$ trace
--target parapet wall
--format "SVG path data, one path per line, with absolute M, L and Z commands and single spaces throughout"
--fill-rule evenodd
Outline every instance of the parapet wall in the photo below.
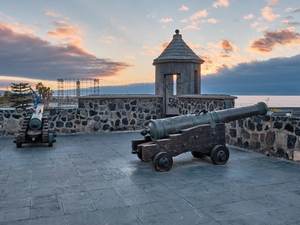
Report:
M 182 95 L 177 97 L 178 101 L 176 105 L 179 109 L 179 114 L 183 115 L 188 114 L 195 112 L 195 110 L 200 109 L 200 110 L 205 109 L 209 111 L 213 111 L 225 109 L 234 108 L 234 99 L 236 99 L 236 97 L 227 95 Z
M 44 110 L 44 114 L 48 116 L 50 127 L 58 133 L 78 133 L 76 132 L 87 133 L 114 131 L 139 130 L 145 127 L 150 119 L 157 119 L 162 118 L 163 97 L 156 95 L 103 95 L 99 96 L 88 96 L 80 97 L 78 103 L 78 108 L 74 109 L 62 109 L 56 108 Z M 177 106 L 183 114 L 194 112 L 197 108 L 201 109 L 206 108 L 212 110 L 217 110 L 234 107 L 234 101 L 235 97 L 218 95 L 199 95 L 197 96 L 179 96 L 180 102 Z M 32 113 L 30 110 L 21 112 L 13 110 L 0 110 L 0 136 L 9 135 L 16 135 L 20 129 L 21 123 L 26 116 Z
M 298 118 L 281 117 L 267 116 L 255 116 L 249 118 L 237 120 L 226 124 L 226 143 L 230 145 L 259 152 L 269 156 L 272 156 L 289 159 L 289 160 L 300 161 L 300 119 Z

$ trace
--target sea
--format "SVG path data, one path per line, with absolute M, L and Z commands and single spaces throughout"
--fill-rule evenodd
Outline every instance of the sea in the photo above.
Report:
M 239 107 L 251 105 L 255 104 L 259 102 L 264 102 L 266 103 L 268 107 L 277 107 L 290 108 L 288 107 L 295 108 L 300 108 L 300 96 L 285 96 L 279 95 L 281 96 L 273 95 L 257 95 L 259 96 L 253 95 L 233 95 L 237 97 L 235 101 L 235 107 Z

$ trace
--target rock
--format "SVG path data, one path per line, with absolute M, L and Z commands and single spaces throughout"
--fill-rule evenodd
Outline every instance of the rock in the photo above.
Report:
M 275 122 L 274 125 L 274 129 L 281 129 L 283 124 L 279 122 Z
M 278 148 L 276 154 L 277 157 L 284 157 L 285 155 L 284 149 L 280 148 Z
M 21 129 L 19 120 L 16 120 L 12 118 L 9 119 L 4 121 L 3 124 L 3 129 L 6 133 L 7 134 L 13 135 L 17 134 L 20 129 Z
M 283 128 L 286 130 L 292 133 L 294 132 L 294 127 L 292 125 L 288 124 L 285 124 L 287 125 Z
M 267 133 L 266 140 L 266 144 L 269 146 L 274 144 L 275 138 L 275 133 L 271 131 Z
M 252 131 L 256 130 L 255 129 L 255 125 L 249 118 L 247 125 L 249 130 L 250 129 Z
M 293 154 L 294 152 L 293 159 L 295 161 L 300 161 L 300 151 L 294 151 Z
M 288 135 L 287 142 L 287 147 L 288 149 L 292 149 L 295 148 L 295 144 L 297 139 L 296 136 L 292 135 Z
M 300 128 L 298 127 L 296 127 L 295 132 L 296 135 L 299 136 L 300 136 Z

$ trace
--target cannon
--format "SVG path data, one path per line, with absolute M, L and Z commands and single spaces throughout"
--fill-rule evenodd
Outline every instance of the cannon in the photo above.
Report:
M 145 138 L 141 140 L 132 140 L 132 154 L 137 154 L 138 158 L 145 162 L 152 161 L 154 168 L 158 171 L 162 172 L 170 170 L 173 164 L 173 160 L 172 158 L 182 153 L 190 151 L 195 158 L 201 158 L 206 156 L 210 157 L 212 162 L 217 165 L 222 165 L 227 163 L 230 154 L 225 142 L 225 123 L 236 120 L 258 115 L 265 115 L 269 111 L 267 106 L 263 101 L 250 106 L 208 112 L 207 110 L 196 110 L 193 114 L 183 115 L 161 119 L 150 120 L 148 126 L 140 132 Z
M 23 142 L 24 143 L 44 143 L 48 144 L 49 147 L 52 147 L 54 142 L 56 142 L 56 134 L 53 130 L 49 130 L 49 124 L 47 116 L 43 116 L 44 105 L 41 100 L 37 93 L 30 88 L 31 92 L 32 92 L 32 96 L 34 103 L 34 111 L 31 116 L 29 116 L 25 117 L 22 123 L 21 128 L 21 129 L 14 139 L 14 143 L 16 143 L 16 147 L 18 148 L 22 147 Z

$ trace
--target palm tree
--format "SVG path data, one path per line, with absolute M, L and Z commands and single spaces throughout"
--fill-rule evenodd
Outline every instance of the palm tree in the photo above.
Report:
M 49 88 L 51 87 L 47 87 L 42 84 L 42 82 L 38 82 L 38 84 L 36 86 L 36 90 L 37 90 L 39 94 L 42 99 L 43 102 L 46 108 L 47 107 L 49 106 L 49 101 L 53 95 L 54 92 Z

